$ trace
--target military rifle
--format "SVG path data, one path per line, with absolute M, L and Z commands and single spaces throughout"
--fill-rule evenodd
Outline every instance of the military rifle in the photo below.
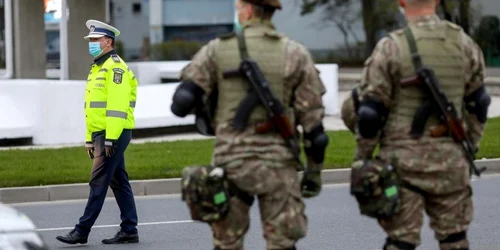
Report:
M 300 145 L 293 127 L 284 107 L 274 96 L 261 70 L 256 61 L 248 57 L 243 34 L 237 31 L 236 33 L 240 50 L 240 54 L 242 58 L 238 69 L 223 71 L 223 77 L 226 78 L 243 75 L 247 79 L 250 84 L 251 91 L 248 97 L 242 102 L 243 106 L 239 107 L 254 106 L 255 100 L 259 100 L 266 110 L 270 119 L 272 126 L 276 128 L 281 136 L 285 141 L 286 145 L 290 148 L 295 159 L 303 171 L 304 167 L 300 158 Z M 266 125 L 261 125 L 261 130 L 265 129 Z
M 226 71 L 223 74 L 224 78 L 230 77 L 236 75 L 243 74 L 250 83 L 253 92 L 249 96 L 257 95 L 261 103 L 267 111 L 269 117 L 272 125 L 276 128 L 281 136 L 285 141 L 288 147 L 291 149 L 295 159 L 300 165 L 302 170 L 304 168 L 302 162 L 300 159 L 300 146 L 297 138 L 295 135 L 295 130 L 292 126 L 291 122 L 282 105 L 273 95 L 265 78 L 258 65 L 253 59 L 247 58 L 242 60 L 238 69 Z M 254 99 L 252 98 L 247 100 Z
M 486 166 L 479 169 L 474 164 L 475 154 L 472 148 L 472 144 L 465 130 L 454 106 L 447 98 L 433 70 L 422 65 L 422 62 L 417 50 L 416 44 L 411 31 L 409 27 L 406 27 L 405 32 L 410 48 L 416 75 L 415 77 L 407 79 L 403 79 L 402 84 L 405 85 L 422 85 L 423 81 L 423 89 L 430 99 L 433 106 L 438 108 L 439 119 L 443 122 L 456 142 L 460 143 L 470 165 L 470 172 L 473 173 L 479 177 L 486 169 Z
M 447 98 L 442 89 L 433 70 L 426 67 L 422 67 L 417 72 L 418 77 L 424 84 L 425 92 L 430 95 L 434 104 L 433 106 L 438 108 L 439 118 L 445 125 L 455 141 L 460 143 L 470 165 L 472 171 L 475 175 L 479 176 L 486 170 L 486 166 L 479 169 L 476 167 L 474 162 L 475 158 L 475 154 L 470 141 L 454 106 Z M 437 133 L 443 133 L 443 127 L 439 127 L 432 136 L 437 136 Z

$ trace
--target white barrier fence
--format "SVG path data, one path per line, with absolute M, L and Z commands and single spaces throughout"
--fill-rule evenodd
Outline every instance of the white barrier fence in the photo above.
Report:
M 84 143 L 85 139 L 85 126 L 83 109 L 84 97 L 84 92 L 86 81 L 31 79 L 0 80 L 0 116 L 2 120 L 0 124 L 0 139 L 33 138 L 33 144 L 40 145 L 50 145 Z M 178 79 L 180 69 L 189 62 L 152 62 L 130 63 L 129 65 L 136 75 L 139 81 L 139 86 L 137 92 L 137 102 L 135 111 L 136 129 L 143 129 L 195 124 L 193 115 L 181 119 L 171 113 L 170 107 L 173 94 L 179 83 L 159 84 L 162 78 Z M 323 98 L 326 108 L 326 115 L 338 115 L 338 67 L 334 64 L 317 64 L 316 66 L 320 72 L 320 76 L 326 87 L 327 92 Z

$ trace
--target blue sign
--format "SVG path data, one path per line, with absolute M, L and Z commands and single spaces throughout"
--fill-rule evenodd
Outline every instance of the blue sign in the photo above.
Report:
M 45 22 L 58 23 L 60 22 L 60 18 L 56 18 L 54 14 L 56 13 L 54 12 L 47 12 L 45 13 L 44 14 L 44 18 Z

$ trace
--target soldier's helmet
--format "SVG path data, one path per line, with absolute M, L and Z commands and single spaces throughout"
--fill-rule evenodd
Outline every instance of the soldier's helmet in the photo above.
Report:
M 274 8 L 282 10 L 282 6 L 280 0 L 242 0 L 245 2 L 251 3 L 256 5 L 265 6 L 273 7 Z

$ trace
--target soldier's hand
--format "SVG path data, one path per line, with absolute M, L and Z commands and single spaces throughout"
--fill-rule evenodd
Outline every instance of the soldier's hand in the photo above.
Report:
M 93 159 L 94 157 L 94 147 L 92 142 L 86 142 L 85 147 L 88 155 L 90 159 Z
M 318 195 L 319 195 L 320 192 L 322 188 L 321 171 L 318 170 L 316 171 L 305 170 L 304 173 L 301 183 L 301 188 L 303 197 L 308 198 L 314 197 Z
M 114 155 L 116 146 L 115 147 L 115 143 L 112 141 L 110 141 L 106 140 L 105 143 L 105 152 L 107 157 L 112 157 Z

